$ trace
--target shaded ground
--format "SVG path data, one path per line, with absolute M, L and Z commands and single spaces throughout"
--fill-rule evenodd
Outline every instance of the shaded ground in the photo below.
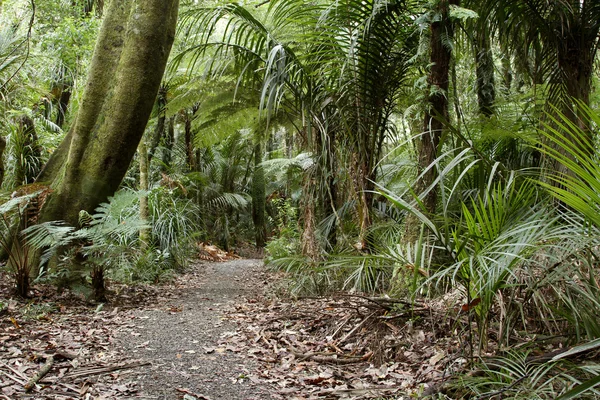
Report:
M 139 396 L 148 399 L 174 399 L 187 394 L 192 398 L 261 400 L 271 398 L 265 385 L 250 379 L 257 367 L 255 361 L 244 357 L 237 349 L 226 344 L 227 338 L 232 336 L 237 327 L 235 322 L 223 318 L 223 311 L 236 304 L 251 301 L 259 294 L 264 283 L 260 260 L 235 260 L 222 263 L 200 264 L 195 267 L 194 272 L 178 282 L 174 298 L 157 308 L 139 310 L 132 313 L 132 324 L 119 329 L 116 342 L 135 358 L 151 362 L 153 366 L 136 370 L 134 380 L 138 382 Z
M 110 305 L 91 305 L 69 292 L 58 296 L 52 286 L 36 286 L 32 301 L 10 299 L 8 279 L 0 279 L 0 327 L 0 399 L 142 399 L 229 400 L 402 399 L 420 395 L 444 380 L 466 362 L 458 342 L 448 335 L 456 324 L 445 305 L 407 304 L 403 301 L 344 294 L 295 300 L 265 296 L 265 287 L 278 279 L 265 271 L 260 260 L 234 260 L 221 263 L 198 262 L 167 286 L 139 286 L 111 285 Z M 25 393 L 24 385 L 52 359 L 50 371 L 29 393 Z

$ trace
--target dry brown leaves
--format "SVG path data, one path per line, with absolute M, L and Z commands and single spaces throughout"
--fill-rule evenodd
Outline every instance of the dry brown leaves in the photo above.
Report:
M 126 380 L 126 376 L 129 371 L 146 365 L 114 350 L 113 339 L 114 333 L 120 329 L 125 329 L 132 324 L 130 314 L 115 305 L 105 308 L 91 305 L 72 293 L 56 294 L 56 289 L 45 286 L 35 286 L 35 297 L 29 300 L 11 299 L 9 278 L 1 274 L 0 297 L 0 376 L 0 399 L 110 399 L 128 397 L 136 392 L 134 385 Z M 149 287 L 124 288 L 116 287 L 121 292 L 112 294 L 117 303 L 130 308 L 132 304 L 138 304 L 140 300 L 153 298 L 154 289 Z M 36 384 L 30 380 L 43 369 L 45 364 L 50 369 Z M 30 390 L 25 390 L 29 382 Z
M 223 337 L 221 345 L 224 350 L 241 352 L 262 362 L 257 381 L 276 387 L 280 399 L 312 399 L 335 398 L 347 399 L 398 398 L 419 394 L 448 377 L 451 370 L 461 368 L 466 360 L 461 357 L 460 345 L 449 336 L 451 321 L 422 304 L 412 308 L 405 304 L 385 299 L 370 299 L 359 296 L 338 296 L 322 298 L 307 298 L 295 301 L 281 301 L 259 302 L 252 300 L 245 304 L 238 305 L 228 313 L 228 318 L 238 321 L 240 329 Z
M 198 258 L 205 261 L 223 262 L 236 259 L 240 259 L 240 257 L 231 252 L 227 252 L 221 249 L 216 246 L 206 243 L 200 242 L 197 243 L 198 253 Z

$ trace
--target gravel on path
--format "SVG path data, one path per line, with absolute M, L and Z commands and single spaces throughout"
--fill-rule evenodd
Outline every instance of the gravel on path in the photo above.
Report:
M 151 362 L 152 366 L 136 370 L 132 378 L 137 380 L 139 392 L 136 398 L 151 399 L 190 399 L 267 400 L 272 398 L 267 388 L 252 377 L 257 366 L 254 360 L 246 359 L 234 349 L 220 345 L 220 341 L 236 329 L 236 323 L 223 318 L 224 311 L 235 302 L 245 302 L 249 299 L 259 296 L 265 284 L 262 261 L 242 259 L 219 263 L 199 263 L 193 266 L 193 272 L 183 276 L 177 284 L 177 294 L 165 304 L 160 304 L 158 308 L 137 310 L 132 315 L 132 323 L 119 332 L 118 343 L 122 351 L 134 358 Z

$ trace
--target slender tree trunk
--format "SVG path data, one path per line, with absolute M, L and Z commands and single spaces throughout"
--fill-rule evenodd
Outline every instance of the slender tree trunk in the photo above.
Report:
M 448 120 L 448 95 L 450 66 L 452 54 L 450 49 L 446 43 L 448 39 L 453 37 L 453 27 L 449 15 L 449 4 L 458 5 L 459 0 L 440 0 L 438 4 L 438 11 L 442 18 L 432 23 L 430 28 L 431 36 L 431 53 L 430 57 L 431 67 L 428 79 L 430 90 L 428 101 L 429 107 L 425 115 L 423 127 L 423 133 L 418 144 L 418 165 L 420 174 L 436 160 L 441 137 Z M 433 214 L 436 208 L 438 191 L 435 187 L 428 192 L 423 200 L 425 209 L 429 214 Z M 429 168 L 418 184 L 419 193 L 429 187 L 437 177 L 437 168 Z
M 160 88 L 157 97 L 156 101 L 157 113 L 158 113 L 157 122 L 155 129 L 151 138 L 150 145 L 147 150 L 148 150 L 148 161 L 150 164 L 162 137 L 165 135 L 166 110 L 167 100 L 167 90 L 164 84 Z
M 140 198 L 140 219 L 147 225 L 149 222 L 149 218 L 148 197 L 147 192 L 149 189 L 149 167 L 147 146 L 143 137 L 138 148 L 140 175 L 139 190 L 146 192 Z M 141 229 L 139 234 L 142 250 L 147 249 L 150 241 L 150 229 L 147 227 Z
M 490 45 L 488 24 L 484 24 L 476 34 L 475 39 L 476 70 L 477 84 L 477 93 L 479 109 L 480 114 L 489 118 L 494 114 L 494 108 L 496 95 L 495 86 L 494 65 L 493 54 Z
M 504 89 L 506 93 L 510 93 L 513 79 L 513 74 L 511 62 L 511 57 L 509 52 L 505 44 L 501 42 L 500 45 L 501 45 L 502 57 L 501 61 L 502 69 L 502 78 Z
M 6 148 L 6 140 L 4 137 L 0 136 L 0 187 L 4 181 L 5 171 L 4 159 L 3 155 Z
M 314 263 L 320 259 L 320 250 L 316 234 L 316 217 L 315 212 L 316 206 L 315 201 L 317 196 L 316 189 L 316 185 L 310 173 L 306 173 L 303 184 L 303 194 L 301 202 L 301 210 L 303 210 L 302 221 L 302 234 L 301 238 L 302 254 Z
M 255 229 L 256 243 L 256 248 L 263 248 L 266 243 L 266 222 L 265 218 L 266 212 L 266 201 L 265 178 L 264 169 L 261 164 L 262 162 L 262 148 L 260 140 L 257 134 L 255 140 L 254 163 L 254 172 L 252 182 L 252 211 L 253 221 Z
M 64 124 L 68 107 L 72 93 L 71 92 L 71 87 L 67 87 L 62 89 L 58 101 L 58 107 L 56 119 L 56 125 L 62 128 Z
M 172 150 L 174 145 L 175 139 L 175 134 L 174 136 L 175 128 L 175 116 L 169 118 L 167 126 L 163 140 L 162 165 L 162 171 L 167 172 L 171 165 L 172 155 Z
M 190 171 L 197 171 L 197 162 L 195 158 L 194 143 L 194 135 L 192 131 L 192 124 L 193 118 L 199 108 L 199 105 L 194 105 L 191 110 L 185 110 L 185 138 L 186 156 L 186 160 L 188 167 Z
M 337 165 L 336 138 L 336 132 L 333 131 L 328 134 L 326 146 L 327 150 L 327 158 L 326 162 L 327 168 L 325 172 L 326 188 L 326 198 L 324 199 L 325 209 L 325 217 L 334 217 L 334 222 L 328 234 L 327 240 L 329 245 L 329 249 L 333 250 L 337 244 L 338 217 L 337 213 L 338 191 L 338 176 Z

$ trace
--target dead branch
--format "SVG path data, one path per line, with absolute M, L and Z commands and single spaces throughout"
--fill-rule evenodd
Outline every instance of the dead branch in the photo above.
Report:
M 321 363 L 325 363 L 332 364 L 342 365 L 358 363 L 366 361 L 372 356 L 373 352 L 369 352 L 362 356 L 349 356 L 345 357 L 335 353 L 310 352 L 305 354 L 301 353 L 292 352 L 298 359 L 298 361 L 302 361 L 309 360 Z
M 121 365 L 104 367 L 94 367 L 88 368 L 82 371 L 74 371 L 73 373 L 67 374 L 64 378 L 72 379 L 85 377 L 95 375 L 112 372 L 120 370 L 129 369 L 145 366 L 151 365 L 151 362 L 136 362 L 138 363 L 133 363 Z
M 52 367 L 54 363 L 54 356 L 48 356 L 45 363 L 36 375 L 31 378 L 28 383 L 24 385 L 25 392 L 30 392 L 35 386 L 38 381 L 48 374 Z
M 368 316 L 359 324 L 352 329 L 352 330 L 336 343 L 337 346 L 339 346 L 347 340 L 359 329 L 374 315 L 375 315 L 375 311 Z
M 410 307 L 414 307 L 425 308 L 425 305 L 419 303 L 413 302 L 409 302 L 404 300 L 391 298 L 387 297 L 369 297 L 361 295 L 355 294 L 339 294 L 339 296 L 344 297 L 351 297 L 363 299 L 375 304 L 382 308 L 387 310 L 391 309 L 393 305 L 400 304 L 405 305 Z

